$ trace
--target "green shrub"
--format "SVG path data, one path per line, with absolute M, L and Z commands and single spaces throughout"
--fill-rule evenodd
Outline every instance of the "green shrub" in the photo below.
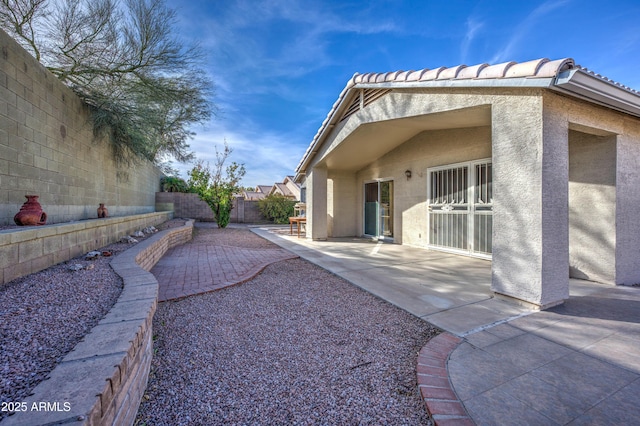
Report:
M 182 178 L 171 176 L 164 176 L 161 179 L 162 192 L 183 192 L 185 193 L 190 191 L 187 184 Z
M 289 222 L 289 217 L 294 216 L 294 206 L 296 202 L 285 197 L 279 194 L 272 194 L 258 201 L 259 209 L 263 216 L 277 224 L 285 224 Z

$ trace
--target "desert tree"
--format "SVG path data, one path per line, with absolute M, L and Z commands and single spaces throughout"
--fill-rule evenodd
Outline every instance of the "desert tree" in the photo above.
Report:
M 175 11 L 167 7 L 163 0 L 0 0 L 0 25 L 39 61 L 83 99 L 90 109 L 95 137 L 106 136 L 110 140 L 116 160 L 127 163 L 143 158 L 160 165 L 172 158 L 181 162 L 193 159 L 188 142 L 193 135 L 191 128 L 194 124 L 206 122 L 215 112 L 215 105 L 211 102 L 213 86 L 204 69 L 202 53 L 198 46 L 185 43 L 175 33 L 177 19 Z
M 227 161 L 232 152 L 232 150 L 225 141 L 223 150 L 220 152 L 216 146 L 216 159 L 213 167 L 208 163 L 201 161 L 196 162 L 195 166 L 188 172 L 188 184 L 191 191 L 199 194 L 200 198 L 207 203 L 213 212 L 218 227 L 225 228 L 230 221 L 230 217 L 233 206 L 233 199 L 241 190 L 240 181 L 246 172 L 244 164 L 232 162 L 225 167 Z

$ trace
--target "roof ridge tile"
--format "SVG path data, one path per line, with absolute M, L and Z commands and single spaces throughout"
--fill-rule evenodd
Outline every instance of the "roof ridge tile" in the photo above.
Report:
M 479 73 L 485 68 L 489 66 L 486 62 L 481 64 L 474 65 L 472 66 L 468 66 L 463 69 L 461 69 L 457 76 L 457 79 L 473 79 L 478 78 Z
M 482 69 L 478 75 L 477 79 L 489 79 L 504 78 L 507 71 L 510 67 L 516 64 L 516 62 L 511 61 L 505 62 L 499 64 L 491 65 L 487 67 Z
M 442 71 L 446 69 L 445 67 L 440 67 L 432 69 L 431 69 L 421 74 L 419 81 L 427 81 L 436 80 L 438 76 Z
M 463 64 L 454 67 L 450 67 L 443 70 L 438 75 L 436 79 L 438 80 L 455 79 L 456 79 L 460 71 L 467 67 L 467 66 Z

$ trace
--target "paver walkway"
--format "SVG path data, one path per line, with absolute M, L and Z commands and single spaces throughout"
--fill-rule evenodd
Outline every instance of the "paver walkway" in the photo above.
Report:
M 299 257 L 290 251 L 274 246 L 270 248 L 246 248 L 224 245 L 215 241 L 201 241 L 196 234 L 193 241 L 174 248 L 168 251 L 158 263 L 152 268 L 151 273 L 156 276 L 159 284 L 159 294 L 158 298 L 160 302 L 220 289 L 232 285 L 244 282 L 252 278 L 272 263 Z M 196 226 L 207 227 L 207 224 L 196 224 Z

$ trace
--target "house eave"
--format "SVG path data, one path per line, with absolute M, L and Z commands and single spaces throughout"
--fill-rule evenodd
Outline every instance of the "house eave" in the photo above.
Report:
M 306 168 L 314 157 L 325 138 L 335 125 L 344 110 L 351 100 L 353 92 L 360 89 L 413 89 L 436 88 L 468 88 L 472 87 L 483 88 L 547 88 L 554 84 L 554 78 L 526 78 L 492 79 L 441 80 L 435 81 L 397 82 L 365 83 L 353 83 L 352 79 L 340 95 L 330 114 L 325 121 L 295 170 L 295 181 L 299 182 L 306 173 Z
M 463 76 L 464 67 L 458 67 L 447 69 L 423 70 L 412 80 L 415 72 L 402 72 L 382 74 L 355 74 L 340 94 L 299 163 L 295 171 L 295 182 L 301 182 L 309 165 L 319 151 L 325 139 L 342 116 L 357 90 L 364 89 L 397 90 L 439 88 L 542 88 L 558 92 L 634 116 L 640 118 L 640 92 L 617 83 L 574 64 L 572 58 L 554 61 L 541 60 L 520 64 L 508 63 L 491 66 L 482 65 L 465 68 L 474 71 Z M 507 70 L 513 70 L 520 66 L 526 67 L 517 70 L 520 76 L 507 76 Z M 493 68 L 499 70 L 499 74 L 484 72 Z M 529 75 L 522 76 L 522 72 L 529 72 Z
M 632 115 L 636 117 L 640 117 L 640 94 L 636 91 L 605 79 L 592 73 L 579 69 L 573 69 L 559 73 L 555 83 L 550 89 L 589 101 L 612 109 Z

